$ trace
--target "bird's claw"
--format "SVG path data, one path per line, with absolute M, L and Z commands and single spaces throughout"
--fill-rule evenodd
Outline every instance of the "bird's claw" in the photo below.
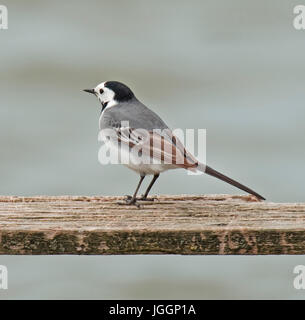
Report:
M 127 195 L 126 197 L 127 198 L 123 200 L 125 201 L 122 201 L 116 202 L 120 205 L 134 205 L 138 208 L 140 208 L 140 206 L 137 202 L 137 199 Z
M 146 195 L 146 198 L 143 194 L 141 197 L 136 200 L 143 201 L 154 201 L 158 198 L 154 197 L 149 197 L 149 199 Z
M 142 195 L 142 196 L 135 199 L 135 201 L 154 201 L 158 198 L 154 197 L 149 197 L 149 198 L 146 196 Z M 125 197 L 124 201 L 126 202 L 127 201 L 131 200 L 133 197 L 129 195 L 124 195 Z

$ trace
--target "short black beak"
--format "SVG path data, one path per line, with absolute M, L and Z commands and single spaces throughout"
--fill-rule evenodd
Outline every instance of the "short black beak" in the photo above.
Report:
M 95 93 L 94 89 L 84 89 L 83 91 L 93 94 L 95 94 Z

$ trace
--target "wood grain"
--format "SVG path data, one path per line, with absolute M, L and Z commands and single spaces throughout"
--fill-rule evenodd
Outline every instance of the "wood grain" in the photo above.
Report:
M 123 197 L 88 197 L 82 196 L 42 197 L 0 197 L 0 254 L 29 254 L 33 255 L 66 254 L 83 254 L 87 255 L 108 254 L 193 254 L 212 255 L 235 254 L 242 255 L 283 254 L 305 254 L 305 203 L 280 203 L 258 202 L 251 196 L 210 195 L 202 196 L 178 195 L 180 196 L 160 196 L 153 202 L 143 202 L 140 209 L 133 206 L 121 206 L 116 203 Z

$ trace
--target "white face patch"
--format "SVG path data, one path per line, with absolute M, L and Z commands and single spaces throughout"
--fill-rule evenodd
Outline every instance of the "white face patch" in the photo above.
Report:
M 104 86 L 105 82 L 103 82 L 95 87 L 94 91 L 95 91 L 97 96 L 99 100 L 102 104 L 106 104 L 107 102 L 107 105 L 105 109 L 108 108 L 109 108 L 117 104 L 117 101 L 115 100 L 114 99 L 115 94 L 111 89 L 107 88 Z

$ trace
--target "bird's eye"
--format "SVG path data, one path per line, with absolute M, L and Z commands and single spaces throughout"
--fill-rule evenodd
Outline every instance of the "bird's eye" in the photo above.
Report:
M 100 89 L 100 94 L 103 94 L 104 92 L 104 90 L 102 89 Z

